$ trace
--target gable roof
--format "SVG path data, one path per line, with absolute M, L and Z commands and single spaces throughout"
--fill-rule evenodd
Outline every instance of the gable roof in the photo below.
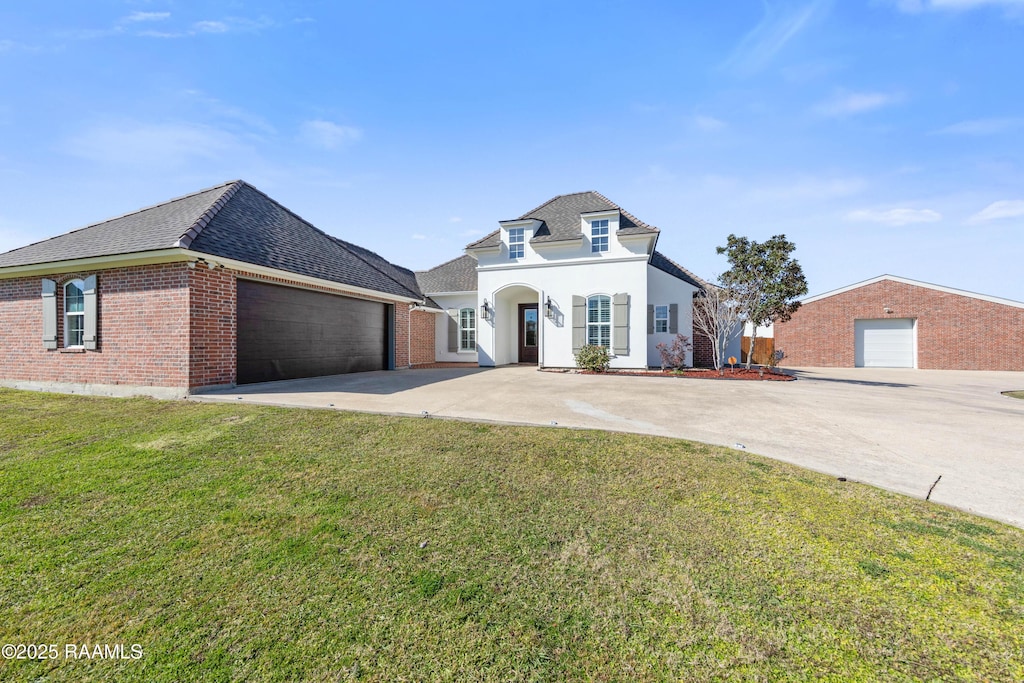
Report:
M 884 281 L 891 281 L 933 290 L 1018 308 L 1024 308 L 1024 302 L 1001 298 L 924 282 L 887 274 L 884 274 L 873 278 L 833 290 L 801 299 L 801 303 L 808 303 L 840 294 L 869 285 Z
M 420 290 L 426 294 L 435 294 L 445 292 L 468 292 L 477 290 L 477 260 L 468 255 L 463 255 L 426 271 L 419 271 L 414 274 Z
M 704 291 L 711 285 L 688 270 L 656 250 L 651 254 L 650 265 L 697 288 L 699 290 Z
M 408 298 L 422 299 L 412 272 L 389 262 L 373 252 L 328 235 L 244 181 L 236 180 L 38 242 L 0 255 L 0 268 L 174 249 L 188 250 Z
M 620 215 L 620 227 L 616 234 L 622 235 L 639 234 L 657 234 L 661 232 L 656 228 L 648 225 L 620 207 L 606 197 L 594 191 L 582 192 L 556 196 L 514 220 L 537 220 L 542 223 L 529 242 L 536 243 L 582 240 L 581 219 L 582 214 L 606 211 L 618 211 Z M 468 245 L 466 249 L 494 247 L 500 245 L 500 229 Z M 500 221 L 506 223 L 515 221 Z

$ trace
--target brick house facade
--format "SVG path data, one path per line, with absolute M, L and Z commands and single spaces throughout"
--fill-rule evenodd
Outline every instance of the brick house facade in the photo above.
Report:
M 776 348 L 784 353 L 783 364 L 793 367 L 856 367 L 856 320 L 912 319 L 916 343 L 916 367 L 924 369 L 991 370 L 1024 370 L 1024 362 L 1019 351 L 1019 338 L 1024 326 L 1024 304 L 891 276 L 881 277 L 805 300 L 789 322 L 775 324 L 774 331 Z
M 167 397 L 239 382 L 239 281 L 279 286 L 311 303 L 327 301 L 327 307 L 303 315 L 286 333 L 318 336 L 357 325 L 345 319 L 317 332 L 323 314 L 346 313 L 346 304 L 357 321 L 369 315 L 375 329 L 356 342 L 371 345 L 373 369 L 404 367 L 434 359 L 433 314 L 420 308 L 425 304 L 412 272 L 393 265 L 376 254 L 323 233 L 242 181 L 235 181 L 0 255 L 0 386 L 121 395 L 141 393 Z M 315 340 L 306 345 L 314 357 L 322 349 Z M 83 338 L 76 313 L 88 320 Z M 73 305 L 90 296 L 82 314 Z M 429 325 L 429 334 L 417 334 Z
M 236 291 L 239 278 L 352 296 L 350 292 L 273 277 L 261 277 L 224 268 L 191 267 L 188 261 L 66 273 L 53 273 L 0 280 L 0 306 L 4 323 L 0 328 L 0 367 L 4 368 L 1 380 L 12 386 L 60 388 L 91 393 L 136 393 L 140 387 L 152 387 L 154 395 L 175 396 L 199 389 L 236 384 Z M 90 275 L 97 276 L 99 339 L 96 350 L 64 347 L 64 316 L 58 315 L 58 349 L 42 347 L 40 294 L 43 277 L 57 281 L 57 310 L 64 310 L 64 283 Z M 433 361 L 433 315 L 398 304 L 394 306 L 394 358 L 397 369 Z M 416 339 L 416 331 L 426 320 L 430 333 L 426 338 Z M 383 298 L 363 297 L 367 300 L 393 303 Z

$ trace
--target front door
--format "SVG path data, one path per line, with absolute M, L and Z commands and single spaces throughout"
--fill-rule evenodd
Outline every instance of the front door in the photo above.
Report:
M 538 345 L 539 327 L 538 304 L 519 304 L 518 326 L 519 334 L 519 363 L 538 364 Z

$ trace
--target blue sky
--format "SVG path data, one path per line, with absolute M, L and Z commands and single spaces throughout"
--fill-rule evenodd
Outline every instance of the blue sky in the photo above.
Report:
M 781 232 L 793 240 L 814 294 L 886 273 L 1024 301 L 1024 0 L 849 0 L 692 2 L 466 3 L 206 2 L 97 0 L 82 2 L 4 3 L 0 20 L 0 251 L 229 180 L 242 177 L 327 232 L 363 245 L 402 265 L 421 270 L 457 256 L 465 244 L 557 194 L 594 189 L 661 230 L 659 249 L 705 278 L 726 268 L 714 249 L 732 232 L 760 240 Z

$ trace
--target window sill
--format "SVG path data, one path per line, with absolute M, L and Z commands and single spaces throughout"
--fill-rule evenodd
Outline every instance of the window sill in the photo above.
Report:
M 72 353 L 70 354 L 79 353 L 85 353 L 87 350 L 83 347 L 64 347 L 57 350 L 61 353 Z

